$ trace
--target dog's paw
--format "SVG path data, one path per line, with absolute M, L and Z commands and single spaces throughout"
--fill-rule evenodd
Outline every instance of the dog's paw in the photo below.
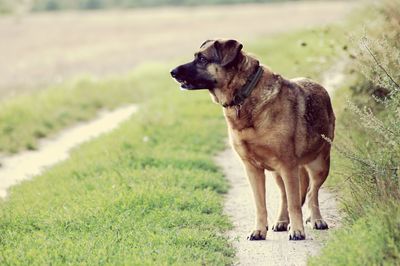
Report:
M 305 239 L 305 235 L 304 231 L 298 230 L 294 230 L 290 229 L 289 234 L 289 240 L 303 240 Z
M 287 231 L 288 229 L 288 221 L 278 221 L 273 225 L 272 230 L 276 232 Z
M 310 225 L 313 229 L 318 230 L 325 230 L 329 229 L 329 228 L 327 224 L 323 219 L 319 219 L 311 220 L 310 216 L 306 221 L 306 224 Z
M 251 241 L 264 240 L 266 239 L 266 235 L 267 235 L 268 228 L 264 229 L 266 230 L 256 230 L 252 231 L 250 235 L 246 238 Z

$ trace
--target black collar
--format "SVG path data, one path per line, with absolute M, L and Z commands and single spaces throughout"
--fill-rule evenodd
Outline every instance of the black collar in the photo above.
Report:
M 246 98 L 250 95 L 256 86 L 262 76 L 263 72 L 263 70 L 262 66 L 258 66 L 255 72 L 251 74 L 251 75 L 246 82 L 245 85 L 238 90 L 231 103 L 222 105 L 224 108 L 241 106 Z

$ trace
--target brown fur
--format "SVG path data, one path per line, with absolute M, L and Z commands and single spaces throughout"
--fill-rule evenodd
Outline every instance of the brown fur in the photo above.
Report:
M 240 108 L 240 117 L 236 107 L 223 108 L 223 112 L 227 122 L 230 141 L 243 163 L 253 191 L 256 208 L 256 221 L 254 230 L 250 236 L 251 240 L 265 239 L 267 223 L 267 211 L 265 205 L 265 169 L 272 171 L 280 188 L 282 201 L 280 213 L 272 230 L 279 231 L 286 230 L 290 219 L 291 227 L 289 235 L 290 239 L 298 240 L 305 239 L 301 206 L 307 197 L 308 204 L 311 214 L 310 221 L 315 229 L 326 229 L 327 227 L 321 216 L 318 205 L 318 190 L 329 174 L 330 144 L 323 139 L 321 134 L 333 140 L 335 119 L 328 93 L 323 87 L 310 79 L 300 78 L 290 80 L 272 72 L 269 68 L 262 66 L 264 70 L 263 75 L 249 97 L 245 100 Z M 215 88 L 209 89 L 212 99 L 217 103 L 224 105 L 231 103 L 236 93 L 246 82 L 248 78 L 257 68 L 259 64 L 258 60 L 242 51 L 239 43 L 235 41 L 218 40 L 205 42 L 198 53 L 213 62 L 207 65 L 206 72 L 215 79 Z M 219 62 L 229 56 L 234 57 L 233 61 L 228 58 L 229 67 L 224 66 Z

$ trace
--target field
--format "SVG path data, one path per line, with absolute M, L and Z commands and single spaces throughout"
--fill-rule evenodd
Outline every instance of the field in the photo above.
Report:
M 163 9 L 122 12 L 98 12 L 82 15 L 78 13 L 69 13 L 57 14 L 57 21 L 54 14 L 43 14 L 30 16 L 17 23 L 10 18 L 0 18 L 0 32 L 5 41 L 0 44 L 3 48 L 5 60 L 0 63 L 0 73 L 4 73 L 0 86 L 3 90 L 3 98 L 10 98 L 10 94 L 27 95 L 14 97 L 0 105 L 0 129 L 3 133 L 0 137 L 0 151 L 14 153 L 22 149 L 36 149 L 38 139 L 49 136 L 74 123 L 86 120 L 94 116 L 99 109 L 112 108 L 122 104 L 145 101 L 156 94 L 158 84 L 146 83 L 140 72 L 105 78 L 101 76 L 124 72 L 140 62 L 155 60 L 164 61 L 173 56 L 191 58 L 193 51 L 207 36 L 210 27 L 220 15 L 222 7 L 212 9 L 208 8 L 195 9 L 197 16 L 192 20 L 197 29 L 190 40 L 177 37 L 183 35 L 188 35 L 192 29 L 177 21 L 190 19 L 186 9 Z M 281 5 L 267 6 L 254 5 L 230 8 L 231 12 L 224 19 L 216 33 L 225 31 L 227 36 L 242 37 L 249 45 L 249 50 L 263 57 L 266 63 L 274 66 L 277 71 L 293 76 L 300 74 L 300 70 L 306 66 L 308 76 L 316 77 L 322 65 L 327 66 L 328 62 L 325 57 L 334 55 L 344 45 L 336 44 L 333 38 L 318 43 L 313 40 L 322 37 L 327 33 L 309 31 L 304 37 L 302 32 L 277 40 L 278 46 L 268 37 L 256 42 L 247 36 L 273 36 L 279 31 L 285 32 L 306 25 L 310 26 L 339 17 L 346 5 L 334 2 L 323 5 L 319 4 L 299 3 L 292 6 Z M 265 26 L 254 21 L 250 26 L 251 30 L 234 21 L 238 15 L 261 17 L 260 14 L 268 14 L 271 20 L 281 12 L 291 12 L 299 9 L 296 19 L 286 21 L 284 29 L 275 22 Z M 273 51 L 282 44 L 288 47 L 291 59 L 290 64 Z M 328 9 L 337 10 L 329 16 L 308 18 L 309 12 L 321 12 Z M 52 77 L 63 79 L 69 76 L 76 77 L 55 86 Z M 162 32 L 156 35 L 140 27 L 147 25 L 155 32 Z M 46 90 L 40 89 L 43 83 L 52 83 L 51 87 Z M 80 25 L 78 32 L 70 26 L 71 21 Z M 327 56 L 311 55 L 320 49 Z M 76 78 L 86 72 L 92 75 L 86 78 Z M 306 47 L 299 45 L 305 41 L 310 44 Z M 210 23 L 198 23 L 208 18 Z M 168 75 L 167 71 L 161 74 L 164 78 Z M 301 60 L 305 56 L 309 56 L 307 61 Z M 20 31 L 21 35 L 15 35 L 15 31 Z M 18 80 L 18 72 L 23 73 Z M 142 36 L 138 42 L 136 36 Z M 14 62 L 11 66 L 6 62 Z M 171 25 L 178 27 L 170 29 Z M 46 33 L 41 32 L 45 27 Z M 159 48 L 161 42 L 163 49 Z
M 43 175 L 12 189 L 10 196 L 1 206 L 1 246 L 3 264 L 46 264 L 50 262 L 76 264 L 84 261 L 89 264 L 139 262 L 147 264 L 163 261 L 167 264 L 201 263 L 226 264 L 232 261 L 234 252 L 222 233 L 230 227 L 229 219 L 222 215 L 222 195 L 227 189 L 226 182 L 212 160 L 212 155 L 225 146 L 225 126 L 218 106 L 213 105 L 206 93 L 181 93 L 168 75 L 171 66 L 154 64 L 140 67 L 127 76 L 103 81 L 77 83 L 68 90 L 53 88 L 43 91 L 37 102 L 49 102 L 47 97 L 57 92 L 57 99 L 69 99 L 63 93 L 67 90 L 79 99 L 91 99 L 88 95 L 103 95 L 97 100 L 105 106 L 110 106 L 108 90 L 122 96 L 112 98 L 123 103 L 132 92 L 125 88 L 134 87 L 135 95 L 142 95 L 141 111 L 117 131 L 85 145 L 74 152 L 71 159 L 48 171 Z M 292 51 L 292 57 L 277 56 L 268 58 L 272 66 L 290 76 L 299 74 L 299 70 L 307 69 L 310 76 L 317 77 L 318 72 L 313 61 L 331 61 L 338 52 L 329 45 L 334 42 L 341 47 L 342 34 L 323 28 L 278 36 L 274 39 L 263 39 L 248 45 L 248 50 L 258 54 L 263 59 L 279 47 Z M 23 109 L 29 106 L 25 100 L 21 102 L 16 98 L 15 106 Z M 322 34 L 329 39 L 326 43 L 315 42 Z M 66 105 L 75 112 L 85 112 L 73 105 Z M 45 117 L 55 111 L 44 110 L 39 117 Z M 301 57 L 308 55 L 311 60 L 302 62 Z M 60 120 L 49 116 L 48 120 L 54 123 Z M 300 41 L 309 43 L 308 47 L 301 46 Z M 103 91 L 98 94 L 93 91 Z
M 0 264 L 7 264 L 124 264 L 151 263 L 163 261 L 167 264 L 181 264 L 185 262 L 223 264 L 228 263 L 233 253 L 220 233 L 229 227 L 229 220 L 220 215 L 222 207 L 220 193 L 225 192 L 227 188 L 222 176 L 213 164 L 208 154 L 223 146 L 223 123 L 217 114 L 217 108 L 206 108 L 208 102 L 204 95 L 188 96 L 175 92 L 175 84 L 158 75 L 168 69 L 158 66 L 152 66 L 152 71 L 141 71 L 142 75 L 152 79 L 158 84 L 163 84 L 164 92 L 147 104 L 139 114 L 115 132 L 85 145 L 73 153 L 71 159 L 50 170 L 45 174 L 12 190 L 10 198 L 2 204 L 0 212 L 1 249 Z M 210 111 L 196 112 L 197 107 Z M 146 136 L 149 140 L 143 141 Z
M 7 198 L 0 201 L 0 265 L 78 264 L 191 265 L 228 265 L 233 263 L 236 251 L 225 234 L 232 226 L 232 222 L 223 212 L 224 195 L 230 187 L 212 157 L 225 146 L 226 130 L 220 107 L 212 104 L 206 92 L 182 92 L 169 76 L 169 70 L 180 62 L 188 60 L 196 47 L 209 36 L 209 27 L 220 21 L 222 12 L 225 17 L 212 34 L 224 34 L 244 40 L 245 50 L 254 54 L 275 71 L 288 77 L 305 76 L 319 80 L 338 60 L 346 60 L 354 68 L 355 49 L 348 36 L 356 31 L 366 13 L 352 17 L 345 22 L 323 26 L 318 25 L 342 17 L 347 6 L 342 2 L 326 3 L 304 2 L 269 6 L 251 5 L 230 7 L 230 12 L 223 12 L 225 7 L 201 7 L 188 14 L 188 8 L 122 11 L 98 11 L 85 14 L 74 12 L 30 15 L 17 22 L 14 17 L 0 17 L 0 35 L 5 37 L 0 47 L 5 59 L 0 65 L 0 73 L 4 73 L 2 100 L 0 107 L 0 149 L 5 154 L 36 148 L 40 139 L 50 137 L 67 127 L 94 117 L 98 111 L 134 102 L 139 104 L 141 110 L 117 130 L 74 149 L 70 159 L 48 170 L 43 174 L 12 188 Z M 399 211 L 395 192 L 385 187 L 389 199 L 375 196 L 375 187 L 361 180 L 370 177 L 358 168 L 356 162 L 346 159 L 339 150 L 335 150 L 329 186 L 341 196 L 345 219 L 343 228 L 330 234 L 327 246 L 319 256 L 310 260 L 310 265 L 335 265 L 396 264 L 400 255 L 397 238 Z M 360 145 L 369 138 L 369 132 L 356 123 L 358 117 L 345 108 L 347 98 L 366 105 L 369 94 L 357 91 L 366 80 L 353 74 L 346 73 L 346 81 L 333 99 L 337 120 L 337 144 L 342 145 L 353 141 L 353 145 Z M 246 13 L 254 21 L 239 26 L 235 16 Z M 288 11 L 286 24 L 276 24 L 283 11 Z M 259 14 L 268 14 L 270 24 L 260 24 Z M 354 190 L 354 183 L 360 191 L 372 192 L 369 197 Z M 389 111 L 384 111 L 379 118 L 393 117 Z M 179 22 L 190 18 L 194 27 Z M 363 207 L 356 204 L 359 196 L 363 197 Z M 70 26 L 71 20 L 80 25 L 79 29 Z M 373 151 L 381 149 L 371 140 Z M 350 175 L 357 177 L 358 181 L 345 179 Z M 372 160 L 379 152 L 367 154 Z M 291 10 L 298 10 L 297 15 L 289 15 Z M 38 30 L 46 26 L 46 34 Z M 389 151 L 382 150 L 381 154 L 389 155 Z M 380 204 L 375 204 L 372 199 L 379 199 Z M 7 46 L 12 52 L 3 52 Z M 14 62 L 9 68 L 6 62 Z M 88 77 L 79 77 L 86 72 Z
M 35 94 L 16 97 L 9 100 L 0 106 L 0 119 L 1 123 L 0 129 L 3 133 L 0 137 L 0 151 L 8 153 L 14 153 L 22 149 L 36 149 L 38 139 L 54 134 L 65 127 L 77 122 L 86 120 L 93 117 L 100 108 L 111 108 L 132 102 L 142 102 L 152 98 L 162 92 L 163 84 L 156 82 L 148 82 L 143 72 L 139 70 L 122 76 L 99 80 L 91 78 L 82 79 L 51 87 L 46 90 L 42 90 Z M 303 69 L 307 69 L 307 76 L 317 78 L 321 73 L 321 68 L 328 68 L 332 58 L 341 52 L 345 44 L 344 37 L 335 27 L 328 27 L 321 30 L 309 30 L 280 36 L 277 40 L 265 38 L 248 45 L 250 51 L 255 53 L 271 65 L 277 71 L 292 77 L 300 74 Z M 286 58 L 272 52 L 282 46 L 286 46 L 291 55 Z M 170 72 L 159 72 L 160 78 L 167 79 Z M 326 42 L 320 43 L 315 41 L 321 37 L 326 38 Z M 301 42 L 310 43 L 307 47 L 302 47 Z M 308 60 L 301 60 L 307 55 Z
M 271 36 L 275 34 L 324 24 L 343 18 L 353 4 L 344 2 L 297 2 L 299 3 L 269 5 L 253 4 L 242 6 L 159 8 L 146 9 L 99 11 L 85 13 L 74 11 L 58 13 L 43 13 L 20 16 L 0 16 L 0 74 L 0 98 L 42 88 L 49 84 L 62 83 L 78 76 L 91 75 L 101 79 L 112 74 L 126 73 L 136 66 L 150 61 L 165 62 L 179 58 L 190 59 L 193 52 L 204 40 L 217 37 L 229 37 L 248 42 L 262 36 Z M 245 23 L 238 21 L 239 16 Z
M 37 1 L 25 4 L 25 8 L 34 11 L 55 11 L 69 9 L 80 9 L 85 10 L 96 9 L 119 8 L 132 8 L 143 7 L 166 6 L 182 6 L 207 5 L 234 4 L 258 2 L 281 2 L 287 0 L 205 0 L 201 1 L 197 0 L 153 0 L 151 1 L 137 0 L 73 0 L 35 0 Z M 12 2 L 8 0 L 0 0 L 0 9 L 2 6 L 4 11 L 9 10 L 10 12 L 15 5 L 9 4 Z

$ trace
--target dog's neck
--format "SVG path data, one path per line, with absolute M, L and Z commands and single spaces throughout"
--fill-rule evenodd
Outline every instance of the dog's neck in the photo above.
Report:
M 264 71 L 258 60 L 249 56 L 243 56 L 241 61 L 239 65 L 240 67 L 236 73 L 227 84 L 226 92 L 231 92 L 225 95 L 228 96 L 225 100 L 225 102 L 221 102 L 221 104 L 224 108 L 224 114 L 227 109 L 235 110 L 236 115 L 236 119 L 240 119 L 243 105 L 247 102 L 254 89 L 255 89 L 262 78 Z
M 231 101 L 231 102 L 223 104 L 224 109 L 225 108 L 232 107 L 239 108 L 250 95 L 260 80 L 264 71 L 262 66 L 258 65 L 255 70 L 247 79 L 246 83 L 241 87 L 235 90 L 235 92 Z
M 260 113 L 260 110 L 263 110 L 265 105 L 271 103 L 279 94 L 282 83 L 286 80 L 281 76 L 272 72 L 271 70 L 264 66 L 264 71 L 262 77 L 258 82 L 251 94 L 244 101 L 240 106 L 236 106 L 224 108 L 223 111 L 228 123 L 230 123 L 232 128 L 240 130 L 243 129 L 253 127 L 253 123 L 254 117 Z
M 238 65 L 238 69 L 233 69 L 234 74 L 225 82 L 223 87 L 219 87 L 209 91 L 210 92 L 214 101 L 215 102 L 221 105 L 225 108 L 232 108 L 243 104 L 246 99 L 251 94 L 252 90 L 256 87 L 258 82 L 261 78 L 263 73 L 263 67 L 260 66 L 259 61 L 251 57 L 246 55 L 241 57 L 241 61 Z

